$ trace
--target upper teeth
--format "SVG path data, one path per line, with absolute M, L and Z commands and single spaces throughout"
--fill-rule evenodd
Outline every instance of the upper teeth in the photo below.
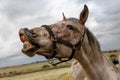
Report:
M 24 35 L 21 35 L 20 38 L 22 42 L 28 41 L 27 40 Z
M 30 42 L 26 41 L 24 43 L 24 48 L 27 48 L 32 46 L 32 44 Z

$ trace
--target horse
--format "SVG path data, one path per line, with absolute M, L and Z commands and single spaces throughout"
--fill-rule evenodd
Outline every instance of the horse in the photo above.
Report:
M 23 47 L 22 52 L 28 56 L 33 57 L 35 54 L 44 56 L 48 59 L 58 58 L 61 62 L 65 62 L 70 60 L 74 58 L 76 60 L 77 60 L 82 69 L 82 70 L 87 78 L 87 80 L 120 80 L 120 75 L 117 69 L 102 53 L 99 42 L 98 41 L 91 31 L 85 26 L 85 24 L 88 18 L 89 12 L 87 5 L 84 5 L 84 7 L 80 14 L 79 18 L 72 18 L 74 17 L 66 18 L 63 12 L 63 20 L 60 21 L 53 24 L 47 25 L 43 25 L 40 27 L 36 27 L 31 29 L 25 28 L 21 28 L 19 31 L 20 40 L 22 41 L 23 45 Z M 82 76 L 81 75 L 77 75 L 78 78 Z M 84 79 L 78 79 L 81 80 L 86 80 Z M 78 69 L 80 69 L 79 67 Z M 72 78 L 70 79 L 72 80 Z M 78 80 L 77 78 L 76 80 Z

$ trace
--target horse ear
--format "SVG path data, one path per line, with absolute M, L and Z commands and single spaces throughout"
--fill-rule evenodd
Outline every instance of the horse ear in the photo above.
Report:
M 89 11 L 87 6 L 85 5 L 84 4 L 84 8 L 80 14 L 80 23 L 84 25 L 88 17 Z
M 66 20 L 67 19 L 64 14 L 65 13 L 62 13 L 63 17 L 63 20 Z

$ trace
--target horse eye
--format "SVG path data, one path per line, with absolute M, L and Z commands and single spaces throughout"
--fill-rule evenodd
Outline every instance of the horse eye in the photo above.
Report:
M 72 25 L 67 25 L 66 27 L 71 30 L 75 30 L 74 29 Z

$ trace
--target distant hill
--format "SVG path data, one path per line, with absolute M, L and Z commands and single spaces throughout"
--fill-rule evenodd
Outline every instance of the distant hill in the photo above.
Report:
M 9 57 L 0 58 L 0 68 L 3 67 L 12 66 L 26 64 L 31 63 L 39 61 L 42 61 L 46 60 L 44 57 L 40 56 L 37 55 L 33 57 L 29 57 L 23 54 L 14 54 L 16 55 L 7 56 Z

